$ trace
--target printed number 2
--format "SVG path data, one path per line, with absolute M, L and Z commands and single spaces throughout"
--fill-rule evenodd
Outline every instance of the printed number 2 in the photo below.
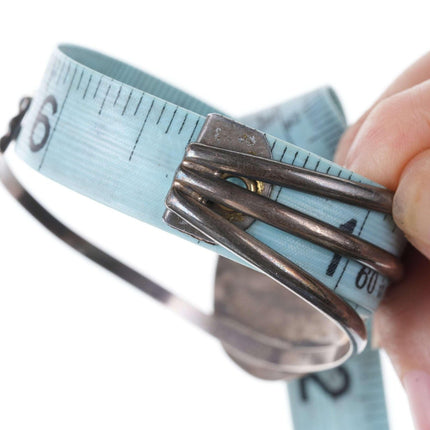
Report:
M 45 106 L 49 104 L 52 108 L 52 115 L 56 114 L 58 107 L 57 101 L 53 95 L 49 95 L 43 102 L 35 121 L 33 125 L 30 137 L 30 149 L 34 152 L 36 152 L 43 148 L 47 141 L 50 133 L 50 125 L 48 117 L 44 114 L 42 112 Z M 39 124 L 43 127 L 44 131 L 42 138 L 39 142 L 35 143 L 34 137 L 35 131 Z
M 341 378 L 337 386 L 327 383 L 320 375 L 316 374 L 310 375 L 299 380 L 300 386 L 300 391 L 301 399 L 305 402 L 309 401 L 309 397 L 307 388 L 307 384 L 313 381 L 320 386 L 322 390 L 332 398 L 336 399 L 347 393 L 349 391 L 351 383 L 351 379 L 349 374 L 345 367 L 341 366 L 330 371 L 330 373 L 337 372 Z

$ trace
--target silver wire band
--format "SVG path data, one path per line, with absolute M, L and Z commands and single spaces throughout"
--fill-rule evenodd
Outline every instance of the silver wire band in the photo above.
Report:
M 300 341 L 275 338 L 257 333 L 245 324 L 240 324 L 237 320 L 219 312 L 212 315 L 205 314 L 191 304 L 162 287 L 103 251 L 75 233 L 52 215 L 20 184 L 8 166 L 4 154 L 10 143 L 19 133 L 20 123 L 30 104 L 30 98 L 22 100 L 20 113 L 11 121 L 9 133 L 0 140 L 0 179 L 15 199 L 51 232 L 86 257 L 137 288 L 209 334 L 220 340 L 229 351 L 234 351 L 234 359 L 246 361 L 246 366 L 259 369 L 282 378 L 332 368 L 342 363 L 355 352 L 362 351 L 366 342 L 366 331 L 362 320 L 352 308 L 316 279 L 268 247 L 258 241 L 208 207 L 205 196 L 228 206 L 234 210 L 242 210 L 252 217 L 268 221 L 279 228 L 288 229 L 295 228 L 295 219 L 303 216 L 285 207 L 281 208 L 274 218 L 258 213 L 259 206 L 264 198 L 219 179 L 217 171 L 223 166 L 229 173 L 252 177 L 261 166 L 260 162 L 251 164 L 251 169 L 245 171 L 239 166 L 220 164 L 220 154 L 231 160 L 231 164 L 243 162 L 243 158 L 237 161 L 235 152 L 231 158 L 231 151 L 216 151 L 217 166 L 214 173 L 212 161 L 208 164 L 208 155 L 213 150 L 203 145 L 190 145 L 182 171 L 177 177 L 167 201 L 167 206 L 209 237 L 233 250 L 304 300 L 328 318 L 339 330 L 342 336 L 336 341 L 323 339 Z M 326 237 L 315 239 L 319 245 L 332 247 L 349 256 L 356 256 L 371 267 L 375 267 L 394 278 L 401 274 L 396 260 L 367 242 L 357 242 L 326 227 Z M 296 233 L 306 237 L 316 225 L 317 220 L 308 217 L 305 224 L 299 226 Z M 316 177 L 301 179 L 293 175 L 292 183 L 299 187 L 309 186 L 309 181 L 315 183 Z M 370 195 L 376 191 L 363 187 L 362 200 L 371 204 L 377 200 Z M 315 190 L 320 196 L 332 192 L 326 189 L 327 181 L 322 185 L 316 180 Z M 358 251 L 373 253 L 378 259 L 378 263 L 372 263 Z M 382 201 L 389 202 L 389 196 L 379 195 L 377 189 L 375 195 Z M 354 190 L 347 182 L 341 186 L 349 190 L 352 197 Z M 238 199 L 222 197 L 223 192 L 232 193 Z M 264 176 L 264 181 L 271 180 L 270 172 Z M 381 203 L 386 208 L 388 203 Z
M 350 343 L 339 342 L 338 344 L 315 342 L 303 346 L 293 342 L 271 339 L 254 333 L 231 319 L 221 316 L 204 313 L 187 301 L 171 292 L 97 247 L 76 233 L 55 217 L 40 204 L 23 186 L 14 175 L 7 162 L 5 154 L 11 143 L 18 135 L 20 128 L 20 123 L 30 105 L 31 99 L 26 97 L 20 104 L 20 113 L 11 120 L 8 133 L 0 139 L 0 179 L 6 189 L 19 203 L 26 210 L 48 230 L 75 250 L 121 279 L 138 289 L 186 320 L 220 341 L 240 356 L 247 357 L 247 361 L 275 372 L 283 372 L 283 378 L 304 374 L 311 370 L 318 371 L 332 368 L 344 362 L 353 352 Z
M 396 257 L 384 250 L 358 237 L 345 232 L 340 229 L 255 193 L 219 178 L 217 171 L 211 170 L 197 162 L 191 161 L 188 152 L 173 184 L 174 188 L 190 194 L 192 190 L 208 200 L 221 204 L 292 234 L 303 238 L 318 245 L 329 249 L 348 258 L 352 258 L 395 281 L 400 279 L 402 275 L 402 269 Z M 253 156 L 238 154 L 233 154 L 243 158 L 248 165 L 256 162 Z M 238 175 L 248 177 L 246 169 L 236 170 Z M 201 145 L 193 144 L 193 148 L 197 147 L 206 149 L 215 150 Z M 346 184 L 350 190 L 354 192 L 354 185 Z M 210 164 L 211 157 L 204 160 Z M 267 181 L 267 175 L 260 180 Z M 272 161 L 279 170 L 278 163 Z
M 198 143 L 190 143 L 187 148 L 186 156 L 182 165 L 186 168 L 190 161 L 203 167 L 207 167 L 212 170 L 217 170 L 277 185 L 336 200 L 385 213 L 391 213 L 393 193 L 385 188 L 360 183 L 276 161 L 259 156 L 241 153 L 231 149 L 220 148 Z
M 183 161 L 179 167 L 166 201 L 167 208 L 205 237 L 226 248 L 304 300 L 337 325 L 347 336 L 352 344 L 350 353 L 363 351 L 367 341 L 366 331 L 362 320 L 355 310 L 317 279 L 260 241 L 251 236 L 220 212 L 218 208 L 229 208 L 240 214 L 249 216 L 329 249 L 334 252 L 356 260 L 393 280 L 401 279 L 403 270 L 399 259 L 382 249 L 368 242 L 275 201 L 252 190 L 246 189 L 225 180 L 226 177 L 246 178 L 261 182 L 286 187 L 387 213 L 391 211 L 392 193 L 387 189 L 339 178 L 278 162 L 266 158 L 235 150 L 237 142 L 241 142 L 244 136 L 253 142 L 252 152 L 257 143 L 265 139 L 261 133 L 218 114 L 209 114 L 197 142 L 188 145 Z M 168 219 L 167 222 L 176 228 L 181 228 Z M 306 371 L 316 370 L 311 365 Z M 225 137 L 221 142 L 220 135 Z

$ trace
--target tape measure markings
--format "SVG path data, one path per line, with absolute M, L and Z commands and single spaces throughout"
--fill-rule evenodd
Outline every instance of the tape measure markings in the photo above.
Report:
M 110 91 L 111 87 L 111 85 L 109 85 L 106 92 L 102 102 L 100 106 L 100 108 L 98 114 L 101 115 L 106 99 Z
M 60 83 L 65 66 L 65 62 L 61 62 L 60 71 L 54 63 L 53 74 L 57 74 L 57 82 Z M 144 120 L 142 127 L 136 140 L 136 145 L 137 143 L 154 105 L 155 99 L 154 97 Z M 85 99 L 88 93 L 94 78 L 93 74 L 90 74 L 83 95 L 83 99 Z M 121 112 L 121 116 L 124 116 L 133 94 L 133 90 L 130 91 Z M 108 97 L 112 84 L 109 84 L 99 110 L 100 115 L 102 112 L 102 106 L 104 106 Z M 158 125 L 162 119 L 168 102 L 165 102 L 155 123 Z M 92 97 L 94 99 L 96 98 L 103 80 L 100 76 Z M 194 123 L 194 127 L 187 142 L 191 141 L 195 135 L 200 119 L 199 119 Z M 143 97 L 145 93 L 143 91 L 137 103 L 134 115 L 136 114 L 142 102 Z M 180 134 L 184 128 L 188 116 L 187 112 L 177 133 Z M 165 132 L 167 134 L 172 126 L 174 117 L 177 111 L 177 106 Z M 61 109 L 63 109 L 73 84 L 74 74 Z M 121 85 L 113 104 L 115 106 L 117 103 L 124 85 Z M 41 169 L 46 155 L 49 150 L 49 145 L 47 142 L 45 154 L 40 164 L 39 170 Z M 50 138 L 51 139 L 57 127 L 57 124 L 61 116 L 61 112 L 60 112 Z M 84 74 L 84 70 L 82 70 L 78 84 L 76 88 L 78 90 Z M 134 146 L 130 153 L 129 160 L 130 162 L 136 148 Z M 65 85 L 68 73 L 67 72 L 62 81 Z M 69 66 L 67 70 L 71 70 Z
M 87 85 L 85 88 L 85 89 L 83 93 L 82 99 L 84 100 L 86 97 L 89 87 L 91 83 L 92 77 L 92 75 L 90 75 L 89 78 Z
M 117 95 L 114 101 L 113 106 L 115 106 L 116 105 L 121 93 L 122 89 L 122 84 L 119 88 Z
M 368 347 L 363 354 L 350 360 L 338 369 L 314 375 L 315 380 L 309 377 L 299 380 L 291 381 L 287 383 L 290 400 L 291 410 L 296 430 L 339 430 L 360 428 L 360 430 L 388 430 L 388 423 L 382 379 L 379 352 Z M 271 121 L 272 126 L 281 121 L 288 122 L 291 117 L 287 112 L 284 119 L 279 114 L 273 115 L 269 109 L 267 116 Z M 329 383 L 336 383 L 339 372 L 344 376 L 343 381 L 338 381 L 338 385 L 323 385 Z M 344 127 L 334 127 L 338 130 L 337 139 L 341 136 Z M 258 113 L 255 119 L 248 117 L 248 122 L 252 123 L 258 120 Z M 350 303 L 357 311 L 360 307 L 355 303 Z M 314 170 L 318 169 L 320 160 L 314 165 Z M 327 154 L 327 146 L 321 149 Z M 286 105 L 291 105 L 295 101 L 289 101 Z M 315 124 L 308 125 L 315 130 Z M 285 138 L 285 135 L 279 134 L 279 138 Z M 357 219 L 355 222 L 354 228 L 357 229 Z M 334 154 L 334 147 L 331 147 L 332 155 Z M 371 324 L 369 321 L 368 326 L 369 333 Z M 308 392 L 308 396 L 305 400 L 304 397 Z M 323 105 L 321 109 L 327 110 Z M 305 98 L 307 103 L 310 98 Z M 317 385 L 319 380 L 322 385 Z M 352 229 L 350 224 L 348 231 Z M 384 221 L 387 216 L 383 215 Z M 304 391 L 307 387 L 309 392 Z M 340 262 L 339 258 L 337 268 Z
M 55 53 L 49 65 L 42 85 L 24 122 L 16 147 L 19 156 L 46 175 L 85 195 L 166 230 L 160 219 L 164 208 L 163 201 L 186 145 L 197 137 L 207 113 L 217 110 L 175 89 L 160 83 L 157 79 L 96 53 L 67 46 Z M 382 430 L 387 427 L 378 354 L 368 350 L 363 356 L 354 358 L 339 370 L 315 376 L 313 380 L 290 383 L 290 389 L 297 430 L 309 429 L 309 419 L 321 426 L 330 425 L 330 429 L 352 428 L 364 415 L 367 426 L 360 425 L 361 430 Z M 268 142 L 272 149 L 274 159 L 313 170 L 364 182 L 370 182 L 317 156 L 315 152 L 330 158 L 346 122 L 333 91 L 325 89 L 310 94 L 287 105 L 278 106 L 268 113 L 254 116 L 254 122 L 265 122 Z M 334 257 L 332 252 L 313 246 L 256 221 L 248 230 L 252 235 L 287 256 L 320 279 L 345 298 L 361 315 L 366 316 L 375 308 L 388 281 L 358 263 L 340 256 L 331 268 L 331 276 L 326 274 Z M 358 235 L 392 252 L 399 254 L 402 240 L 390 217 L 279 187 L 275 198 L 282 203 L 338 226 L 354 218 L 360 226 Z M 331 392 L 323 377 L 343 383 Z M 31 151 L 28 146 L 32 139 L 41 144 L 47 135 L 40 151 Z M 230 253 L 185 237 L 230 258 Z M 55 111 L 46 101 L 51 96 L 60 107 Z M 303 145 L 303 150 L 280 139 L 286 139 Z M 333 277 L 342 263 L 342 257 L 345 261 L 339 277 Z M 303 400 L 303 389 L 307 390 L 307 402 Z M 67 57 L 71 52 L 76 60 Z M 253 125 L 251 119 L 243 122 Z M 104 68 L 107 74 L 97 71 Z
M 196 138 L 203 124 L 205 112 L 216 110 L 161 83 L 155 79 L 122 65 L 112 71 L 115 64 L 101 57 L 101 62 L 111 76 L 106 76 L 95 70 L 94 59 L 89 59 L 77 48 L 65 47 L 88 61 L 89 67 L 79 64 L 57 50 L 51 63 L 52 68 L 25 119 L 17 147 L 18 154 L 33 166 L 36 162 L 42 173 L 96 200 L 162 228 L 167 228 L 161 221 L 164 198 L 171 184 L 172 176 L 182 158 L 185 146 Z M 305 141 L 308 147 L 304 150 L 266 134 L 274 159 L 313 170 L 362 181 L 359 176 L 332 164 L 307 150 L 316 148 L 320 141 L 314 140 L 321 128 L 320 138 L 328 139 L 339 133 L 342 121 L 328 90 L 314 93 L 315 104 L 321 107 L 317 111 L 307 99 L 307 112 L 296 113 L 278 127 L 294 141 Z M 248 229 L 251 234 L 322 280 L 346 299 L 360 306 L 360 312 L 364 314 L 375 308 L 379 300 L 377 292 L 387 284 L 383 277 L 378 277 L 375 288 L 369 293 L 353 285 L 363 266 L 356 262 L 344 263 L 343 275 L 336 280 L 325 273 L 334 255 L 326 249 L 320 249 L 286 233 L 281 233 L 257 221 Z M 385 239 L 391 228 L 381 215 L 373 216 L 371 226 L 367 228 L 366 211 L 278 186 L 272 194 L 279 202 L 338 226 L 353 217 L 359 220 L 366 219 L 366 226 L 362 226 L 360 235 L 390 251 L 397 247 L 397 237 Z M 60 108 L 56 118 L 48 118 L 54 123 L 42 155 L 29 152 L 27 148 L 31 128 L 37 120 L 38 110 L 49 116 L 43 109 L 43 100 L 48 95 L 55 95 Z M 201 243 L 206 247 L 230 258 L 231 254 L 221 248 Z M 177 105 L 178 100 L 188 107 L 198 106 L 198 114 Z M 156 96 L 169 94 L 170 100 L 162 100 Z M 282 107 L 272 111 L 281 118 Z M 309 128 L 310 121 L 315 121 L 313 128 Z M 146 82 L 148 86 L 145 91 L 141 88 Z M 152 86 L 156 95 L 148 92 Z M 39 138 L 42 130 L 36 130 Z M 305 105 L 301 99 L 298 104 Z M 303 252 L 302 258 L 297 251 Z
M 77 91 L 79 90 L 82 79 L 83 78 L 84 70 L 82 70 L 78 82 L 76 89 Z
M 149 108 L 146 115 L 138 134 L 137 139 L 136 137 L 135 143 L 133 147 L 129 157 L 129 161 L 131 161 L 137 145 L 139 141 L 144 128 L 147 121 L 149 115 L 153 107 L 154 103 L 155 100 L 153 99 Z M 141 101 L 143 97 L 143 94 L 142 97 L 140 100 Z

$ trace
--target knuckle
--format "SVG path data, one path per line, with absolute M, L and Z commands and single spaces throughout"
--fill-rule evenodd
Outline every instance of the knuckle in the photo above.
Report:
M 384 121 L 384 122 L 388 121 L 390 122 L 397 117 L 400 113 L 402 109 L 402 102 L 397 94 L 380 101 L 375 107 L 371 115 L 379 122 Z

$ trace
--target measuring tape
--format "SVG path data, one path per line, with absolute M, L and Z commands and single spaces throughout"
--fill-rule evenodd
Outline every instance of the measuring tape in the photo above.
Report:
M 390 430 L 386 406 L 379 351 L 374 350 L 369 343 L 364 352 L 354 357 L 335 369 L 316 373 L 287 383 L 290 405 L 295 430 L 313 429 L 318 430 L 341 430 L 358 428 L 362 430 Z M 263 129 L 290 142 L 310 150 L 329 159 L 333 158 L 337 144 L 345 128 L 341 107 L 334 93 L 328 89 L 316 91 L 283 104 L 243 118 L 244 122 L 259 129 Z M 332 110 L 327 110 L 325 98 L 326 90 L 338 109 L 338 115 L 331 115 Z M 302 112 L 306 112 L 308 122 L 304 126 L 294 129 L 293 125 L 303 116 Z M 369 332 L 371 331 L 371 318 L 367 324 Z
M 187 145 L 199 136 L 207 115 L 215 109 L 141 71 L 96 52 L 64 44 L 54 52 L 41 85 L 22 123 L 16 146 L 17 154 L 31 166 L 50 178 L 104 204 L 196 243 L 229 258 L 243 263 L 240 258 L 218 245 L 212 245 L 170 228 L 161 220 L 165 209 L 164 202 Z M 265 131 L 273 159 L 313 171 L 368 184 L 372 182 L 329 161 L 345 124 L 339 103 L 331 90 L 326 88 L 255 116 L 244 118 L 246 122 Z M 249 234 L 304 269 L 342 297 L 365 319 L 375 310 L 388 284 L 388 278 L 355 261 L 345 258 L 291 234 L 277 230 L 256 220 L 247 230 Z M 275 185 L 272 199 L 358 236 L 398 257 L 401 253 L 405 240 L 389 215 Z M 315 427 L 324 421 L 315 411 L 327 415 L 329 410 L 316 400 L 321 393 L 339 392 L 322 382 L 326 376 L 310 376 L 322 390 L 313 392 L 312 383 L 309 379 L 291 385 L 290 393 L 295 424 L 299 430 L 306 428 L 302 419 L 315 415 Z M 377 357 L 370 351 L 346 365 L 358 371 L 332 370 L 332 377 L 339 375 L 349 382 L 358 374 L 363 357 L 371 357 L 372 367 L 379 373 Z M 366 387 L 357 379 L 356 384 L 342 390 L 349 408 L 354 407 L 358 393 L 366 392 Z M 376 382 L 377 390 L 372 392 L 381 397 L 380 377 Z M 309 406 L 315 413 L 309 415 Z M 331 422 L 329 428 L 337 428 Z

